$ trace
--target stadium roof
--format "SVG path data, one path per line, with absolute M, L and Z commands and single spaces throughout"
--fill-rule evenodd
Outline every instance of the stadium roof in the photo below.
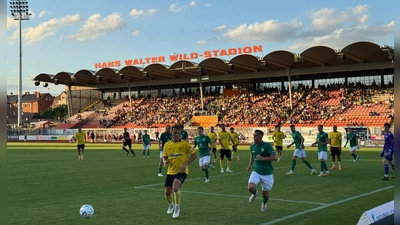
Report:
M 97 71 L 84 69 L 78 71 L 74 73 L 68 72 L 60 72 L 54 75 L 45 73 L 38 74 L 33 80 L 37 86 L 40 82 L 66 85 L 67 86 L 79 86 L 99 89 L 125 87 L 128 85 L 132 87 L 187 83 L 195 82 L 205 77 L 208 82 L 215 81 L 237 80 L 308 75 L 313 75 L 340 72 L 373 70 L 394 69 L 394 48 L 389 46 L 383 46 L 370 42 L 356 42 L 338 50 L 325 46 L 317 46 L 311 47 L 299 54 L 283 50 L 273 51 L 263 57 L 258 57 L 247 54 L 239 55 L 229 60 L 225 60 L 217 58 L 208 58 L 198 63 L 184 60 L 175 62 L 171 65 L 155 64 L 150 64 L 145 67 L 131 66 L 126 66 L 119 69 L 113 68 L 102 68 Z

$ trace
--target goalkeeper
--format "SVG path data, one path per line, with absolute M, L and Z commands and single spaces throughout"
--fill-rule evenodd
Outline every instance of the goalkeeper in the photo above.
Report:
M 393 154 L 394 156 L 394 137 L 391 131 L 390 130 L 390 124 L 385 122 L 384 127 L 384 132 L 385 130 L 384 139 L 384 145 L 383 149 L 380 154 L 381 157 L 383 157 L 382 164 L 383 162 L 384 172 L 384 177 L 381 179 L 386 181 L 389 180 L 388 174 L 389 170 L 389 164 L 392 168 L 394 172 Z

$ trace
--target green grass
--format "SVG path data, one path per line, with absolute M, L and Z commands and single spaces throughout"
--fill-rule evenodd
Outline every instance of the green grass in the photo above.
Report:
M 271 192 L 267 212 L 260 212 L 261 199 L 259 195 L 252 205 L 248 203 L 247 183 L 250 172 L 246 171 L 249 157 L 248 146 L 240 146 L 241 161 L 233 161 L 231 168 L 235 173 L 221 174 L 217 165 L 215 170 L 210 172 L 210 183 L 204 183 L 204 174 L 199 171 L 197 160 L 190 165 L 189 175 L 182 188 L 181 216 L 172 220 L 171 215 L 166 214 L 167 204 L 164 197 L 164 177 L 157 177 L 157 168 L 159 153 L 153 144 L 149 159 L 143 157 L 139 145 L 135 145 L 136 158 L 127 155 L 120 148 L 120 144 L 87 144 L 84 161 L 77 161 L 75 145 L 71 144 L 45 143 L 8 143 L 7 160 L 7 224 L 97 224 L 170 224 L 174 222 L 182 224 L 274 224 L 288 225 L 293 224 L 356 224 L 362 212 L 394 199 L 394 178 L 387 182 L 381 181 L 383 170 L 379 156 L 379 149 L 359 150 L 360 162 L 353 163 L 347 150 L 343 151 L 343 171 L 334 170 L 329 177 L 310 176 L 308 168 L 298 160 L 294 175 L 285 175 L 290 168 L 293 149 L 285 150 L 282 161 L 273 163 L 275 183 Z M 80 206 L 86 203 L 91 204 L 95 210 L 94 216 L 89 219 L 81 218 L 78 213 Z M 309 162 L 319 171 L 319 163 L 316 159 L 316 150 L 307 150 Z

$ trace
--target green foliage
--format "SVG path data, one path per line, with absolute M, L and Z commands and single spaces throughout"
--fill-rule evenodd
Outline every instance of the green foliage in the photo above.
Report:
M 270 222 L 283 225 L 320 224 L 328 225 L 339 224 L 356 224 L 362 212 L 392 200 L 394 195 L 394 178 L 387 181 L 381 181 L 383 171 L 378 149 L 367 151 L 358 151 L 361 160 L 355 164 L 347 151 L 343 151 L 343 171 L 332 170 L 329 177 L 311 176 L 308 168 L 299 159 L 293 175 L 284 174 L 290 169 L 292 150 L 284 150 L 281 162 L 273 162 L 275 183 L 271 192 L 267 212 L 260 212 L 261 194 L 252 204 L 248 203 L 249 192 L 246 188 L 250 172 L 246 170 L 249 158 L 248 146 L 240 146 L 241 161 L 232 160 L 232 173 L 220 173 L 218 162 L 215 170 L 210 170 L 210 183 L 204 183 L 204 173 L 198 169 L 198 159 L 189 166 L 189 175 L 182 187 L 181 213 L 179 218 L 173 219 L 166 213 L 167 205 L 164 196 L 164 177 L 158 177 L 159 152 L 153 143 L 150 158 L 142 158 L 142 145 L 133 145 L 137 157 L 127 156 L 119 144 L 86 144 L 85 161 L 77 161 L 76 145 L 72 144 L 44 143 L 8 143 L 7 162 L 7 224 L 97 224 L 201 224 L 266 224 Z M 82 219 L 78 213 L 80 206 L 87 203 L 95 208 L 94 216 L 89 219 Z M 307 150 L 308 161 L 319 171 L 319 164 L 316 150 Z M 163 168 L 164 176 L 167 169 Z
M 39 115 L 40 114 L 34 114 L 36 115 L 32 118 L 45 119 L 54 119 L 58 120 L 58 118 L 63 118 L 68 115 L 68 110 L 67 105 L 64 104 L 52 109 L 48 109 L 43 112 L 43 113 Z

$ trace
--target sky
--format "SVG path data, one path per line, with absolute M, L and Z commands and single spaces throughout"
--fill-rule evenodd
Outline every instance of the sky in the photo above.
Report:
M 56 0 L 28 0 L 31 15 L 29 20 L 22 20 L 22 92 L 34 92 L 49 93 L 56 96 L 66 89 L 64 85 L 34 86 L 33 78 L 41 73 L 54 74 L 61 72 L 75 73 L 82 69 L 96 70 L 96 63 L 121 61 L 120 69 L 125 66 L 125 60 L 142 59 L 158 56 L 165 56 L 166 60 L 163 64 L 170 65 L 169 56 L 175 54 L 201 53 L 208 51 L 251 46 L 262 46 L 262 52 L 254 52 L 255 56 L 262 57 L 273 51 L 284 50 L 299 54 L 310 47 L 321 45 L 337 49 L 341 49 L 352 43 L 360 41 L 369 41 L 381 45 L 394 46 L 394 14 L 392 9 L 400 7 L 399 1 L 354 0 L 350 1 L 314 0 L 309 1 L 287 0 L 276 1 L 254 0 L 250 1 L 210 0 L 203 1 L 161 0 L 144 1 L 140 0 L 70 0 L 66 1 Z M 7 94 L 18 94 L 19 22 L 13 18 L 10 11 L 10 3 L 7 3 Z M 228 59 L 233 56 L 217 57 Z M 196 61 L 201 61 L 205 58 L 199 57 Z

